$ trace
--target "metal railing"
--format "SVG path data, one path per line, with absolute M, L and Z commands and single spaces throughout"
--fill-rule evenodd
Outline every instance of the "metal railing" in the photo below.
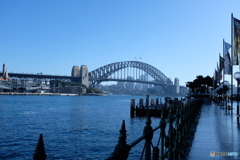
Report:
M 148 160 L 157 160 L 160 158 L 161 160 L 168 159 L 174 159 L 187 158 L 195 132 L 198 120 L 200 116 L 200 112 L 203 101 L 202 99 L 192 99 L 185 104 L 181 103 L 176 103 L 169 106 L 169 111 L 167 121 L 162 111 L 161 119 L 158 126 L 152 129 L 151 123 L 151 119 L 149 115 L 147 116 L 146 121 L 146 125 L 143 130 L 143 135 L 128 145 L 126 142 L 127 137 L 126 132 L 125 122 L 123 119 L 122 125 L 120 130 L 120 134 L 118 142 L 112 154 L 104 160 L 127 160 L 130 152 L 132 148 L 145 139 L 145 144 L 144 144 L 142 153 L 139 159 L 143 159 Z M 152 142 L 153 137 L 155 131 L 159 130 L 160 128 L 160 133 L 157 144 L 155 146 Z M 166 134 L 166 125 L 168 129 Z

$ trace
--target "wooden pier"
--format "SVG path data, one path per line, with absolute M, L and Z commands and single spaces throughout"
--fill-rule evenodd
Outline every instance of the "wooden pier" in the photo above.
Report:
M 159 98 L 151 98 L 150 105 L 149 102 L 149 95 L 146 95 L 146 99 L 145 104 L 143 99 L 140 99 L 138 104 L 136 105 L 135 99 L 131 99 L 130 112 L 131 117 L 143 117 L 147 116 L 147 114 L 152 117 L 160 117 L 163 112 L 164 117 L 167 117 L 169 110 L 170 107 L 172 107 L 172 112 L 175 112 L 177 107 L 178 106 L 183 104 L 182 98 L 180 101 L 178 98 L 171 99 L 173 98 L 167 97 L 166 96 L 165 101 L 164 104 L 161 100 L 161 98 L 159 102 Z

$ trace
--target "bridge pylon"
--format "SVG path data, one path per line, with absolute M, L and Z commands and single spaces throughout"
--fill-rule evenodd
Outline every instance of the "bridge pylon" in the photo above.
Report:
M 89 86 L 89 82 L 88 69 L 87 65 L 82 65 L 80 69 L 80 83 L 86 85 L 88 88 Z

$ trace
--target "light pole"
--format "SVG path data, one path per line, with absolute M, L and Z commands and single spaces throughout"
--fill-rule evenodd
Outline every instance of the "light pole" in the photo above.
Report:
M 238 99 L 239 95 L 239 86 L 240 76 L 240 72 L 235 72 L 234 75 L 234 79 L 236 79 L 237 83 L 237 121 L 239 124 L 239 97 Z
M 225 95 L 225 109 L 227 112 L 227 92 L 229 87 L 229 82 L 228 81 L 224 81 L 223 84 L 223 92 Z M 226 92 L 225 90 L 226 88 Z M 226 93 L 224 93 L 225 91 Z
M 219 104 L 221 107 L 221 109 L 223 105 L 224 106 L 223 94 L 222 89 L 223 91 L 223 84 L 220 84 L 217 89 L 218 94 L 219 98 Z

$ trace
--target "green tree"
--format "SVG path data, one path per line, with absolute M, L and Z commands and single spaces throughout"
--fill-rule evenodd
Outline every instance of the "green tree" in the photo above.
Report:
M 213 79 L 209 76 L 203 77 L 202 75 L 198 75 L 195 80 L 192 81 L 194 82 L 186 82 L 186 87 L 187 87 L 193 91 L 191 92 L 206 92 L 208 87 L 212 87 L 213 85 Z

